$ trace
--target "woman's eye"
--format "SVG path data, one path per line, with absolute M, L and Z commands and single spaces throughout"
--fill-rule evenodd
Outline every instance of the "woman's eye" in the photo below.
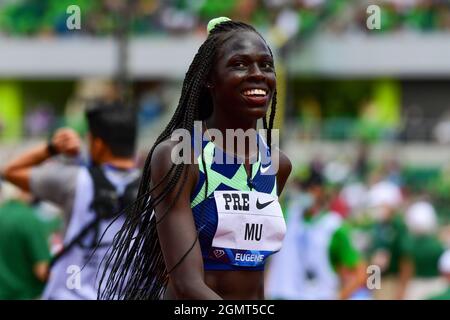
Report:
M 272 63 L 268 62 L 264 62 L 266 63 L 263 63 L 263 68 L 273 68 L 274 67 Z
M 235 67 L 241 68 L 245 67 L 245 64 L 242 62 L 236 62 L 235 65 Z

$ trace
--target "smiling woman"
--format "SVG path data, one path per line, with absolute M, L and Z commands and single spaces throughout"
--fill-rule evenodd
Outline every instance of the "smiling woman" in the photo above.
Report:
M 105 260 L 106 266 L 112 266 L 112 273 L 103 272 L 99 299 L 264 299 L 264 266 L 266 258 L 280 250 L 286 229 L 278 198 L 291 171 L 290 160 L 277 148 L 272 146 L 272 130 L 276 107 L 276 79 L 272 52 L 260 34 L 249 25 L 224 18 L 211 20 L 208 26 L 208 37 L 199 49 L 187 72 L 178 106 L 171 120 L 150 151 L 146 163 L 137 201 L 127 212 L 126 222 L 115 238 L 111 253 Z M 226 139 L 222 146 L 210 139 L 203 140 L 200 147 L 193 143 L 190 163 L 173 164 L 170 154 L 178 142 L 169 139 L 176 129 L 185 129 L 193 133 L 195 121 L 202 121 L 202 133 L 209 128 L 219 130 Z M 246 141 L 245 155 L 239 158 L 226 140 L 230 129 L 236 132 L 254 132 L 254 144 Z M 259 118 L 268 132 L 267 141 L 255 131 Z M 216 162 L 217 150 L 234 161 Z M 269 105 L 271 110 L 267 120 Z M 254 153 L 257 160 L 251 158 Z

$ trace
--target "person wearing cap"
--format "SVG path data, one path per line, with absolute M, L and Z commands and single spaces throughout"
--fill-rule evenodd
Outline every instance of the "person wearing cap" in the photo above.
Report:
M 412 244 L 411 256 L 414 264 L 414 276 L 408 285 L 405 295 L 405 299 L 410 300 L 416 300 L 423 299 L 433 293 L 445 288 L 445 282 L 439 277 L 438 262 L 439 258 L 444 251 L 443 245 L 437 236 L 438 226 L 437 216 L 434 208 L 428 201 L 420 200 L 412 204 L 406 212 L 405 219 L 406 224 L 411 234 Z
M 450 300 L 450 250 L 446 250 L 441 256 L 438 263 L 438 267 L 440 272 L 442 276 L 446 280 L 447 286 L 447 288 L 442 292 L 441 293 L 434 296 L 429 297 L 429 300 Z

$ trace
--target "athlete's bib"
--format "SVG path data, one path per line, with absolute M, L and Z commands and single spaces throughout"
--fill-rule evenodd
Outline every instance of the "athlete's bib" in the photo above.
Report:
M 281 249 L 282 243 L 286 230 L 286 226 L 280 205 L 278 201 L 278 197 L 265 193 L 253 191 L 215 191 L 214 196 L 217 208 L 218 220 L 216 232 L 213 239 L 212 246 L 208 258 L 218 262 L 244 267 L 260 266 L 263 265 L 267 257 Z

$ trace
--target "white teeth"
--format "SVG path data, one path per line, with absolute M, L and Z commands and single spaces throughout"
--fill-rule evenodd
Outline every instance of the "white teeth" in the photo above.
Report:
M 262 96 L 266 95 L 266 91 L 262 89 L 249 89 L 251 90 L 246 90 L 244 93 L 244 95 L 248 96 L 251 95 L 264 95 Z

